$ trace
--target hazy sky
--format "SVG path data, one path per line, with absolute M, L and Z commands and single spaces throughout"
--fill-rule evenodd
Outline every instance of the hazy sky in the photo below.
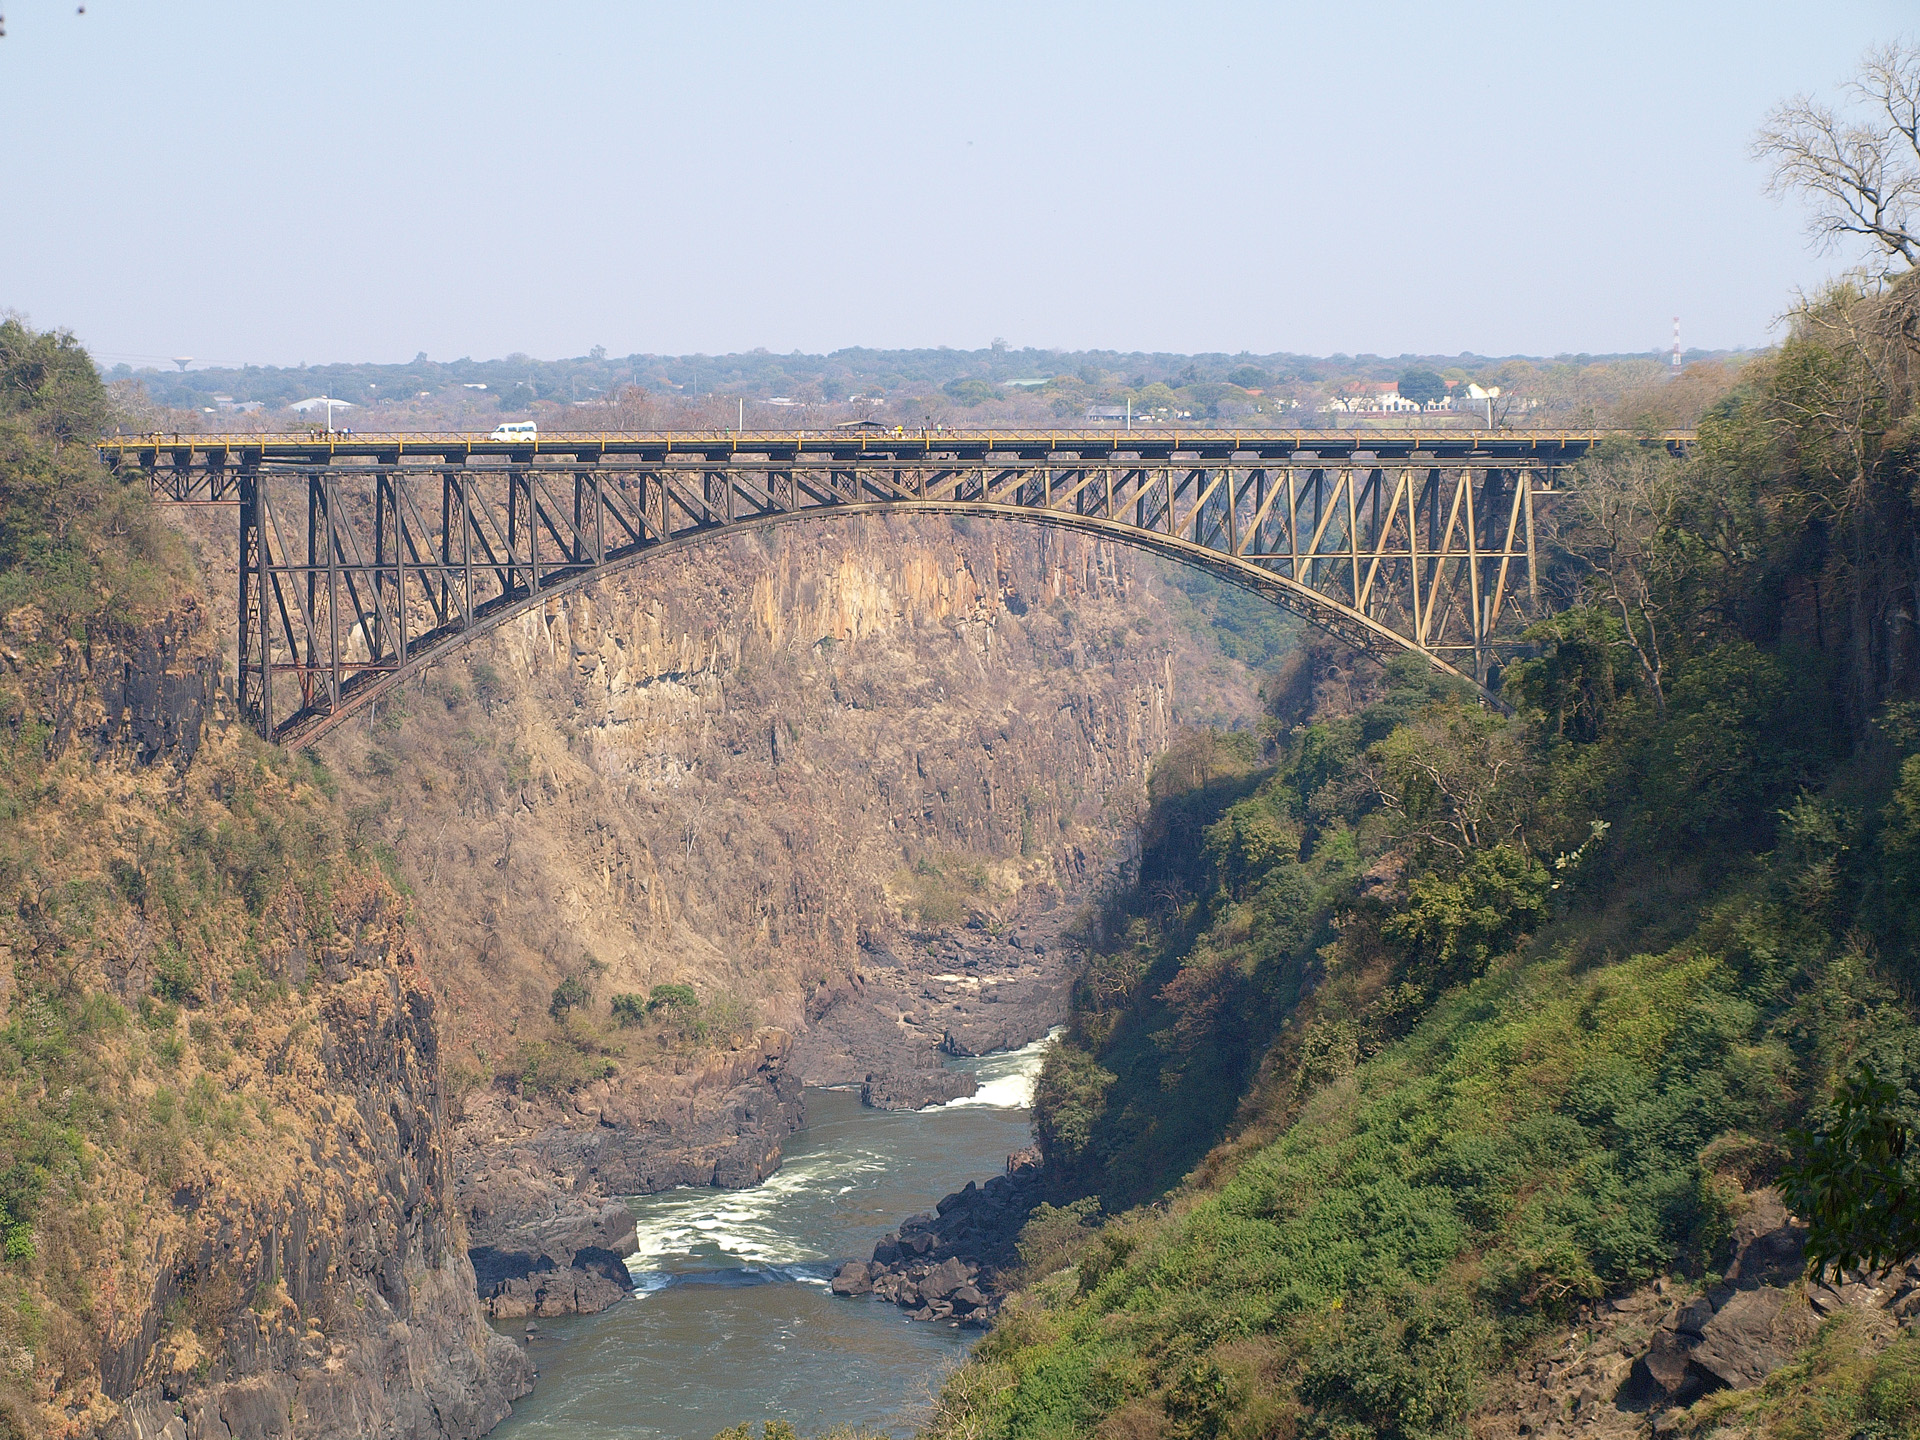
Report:
M 1917 26 L 1912 0 L 1662 0 L 1658 3 L 985 3 L 915 4 L 422 0 L 87 0 L 0 0 L 0 306 L 76 332 L 108 362 L 189 354 L 221 364 L 581 354 L 596 343 L 620 353 L 987 344 L 1191 351 L 1563 353 L 1662 348 L 1678 313 L 1689 346 L 1762 344 L 1791 294 L 1842 263 L 1807 247 L 1803 213 L 1767 199 L 1746 145 L 1768 106 L 1798 90 L 1832 91 L 1868 46 Z

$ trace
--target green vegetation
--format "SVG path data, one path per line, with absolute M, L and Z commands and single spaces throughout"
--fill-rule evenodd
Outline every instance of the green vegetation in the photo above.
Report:
M 1795 1211 L 1810 1222 L 1808 1257 L 1819 1273 L 1884 1268 L 1920 1254 L 1920 1188 L 1907 1166 L 1914 1149 L 1912 1132 L 1900 1117 L 1900 1090 L 1878 1077 L 1866 1061 L 1839 1085 L 1826 1126 L 1817 1132 L 1797 1131 L 1793 1137 L 1804 1156 L 1785 1176 L 1785 1192 Z
M 277 1198 L 295 1185 L 287 1119 L 313 1098 L 322 1015 L 329 991 L 400 938 L 396 897 L 332 806 L 332 778 L 317 762 L 271 750 L 243 732 L 209 730 L 189 771 L 167 756 L 147 765 L 98 762 L 93 714 L 99 675 L 155 650 L 172 666 L 213 665 L 214 644 L 199 620 L 200 585 L 185 548 L 155 513 L 142 486 L 104 472 L 84 441 L 108 420 L 109 404 L 87 355 L 66 334 L 34 332 L 0 320 L 0 957 L 7 984 L 0 1033 L 0 1343 L 13 1358 L 0 1371 L 0 1434 L 40 1434 L 84 1412 L 112 1326 L 129 1321 L 124 1297 L 152 1294 L 156 1263 L 173 1264 L 192 1218 L 163 1201 L 180 1187 L 232 1186 L 232 1203 L 244 1209 L 263 1185 Z M 213 1351 L 248 1297 L 222 1276 L 196 1276 L 175 1317 Z
M 936 1436 L 1462 1436 L 1487 1379 L 1598 1299 L 1667 1275 L 1711 1277 L 1749 1192 L 1780 1178 L 1791 1157 L 1773 1138 L 1804 1126 L 1787 1191 L 1820 1225 L 1815 1253 L 1832 1264 L 1912 1250 L 1906 1144 L 1920 1115 L 1920 944 L 1912 902 L 1920 879 L 1920 725 L 1909 696 L 1920 647 L 1881 618 L 1909 601 L 1920 442 L 1900 353 L 1920 285 L 1834 293 L 1803 312 L 1788 343 L 1713 403 L 1690 460 L 1624 442 L 1587 461 L 1555 519 L 1557 614 L 1530 633 L 1536 652 L 1503 677 L 1515 714 L 1497 716 L 1411 659 L 1392 665 L 1358 713 L 1296 721 L 1300 696 L 1260 734 L 1190 734 L 1157 765 L 1137 878 L 1092 917 L 1067 1040 L 1047 1060 L 1035 1122 L 1061 1196 L 1099 1197 L 1039 1214 L 1023 1244 L 1031 1285 L 942 1396 Z M 1772 1434 L 1905 1433 L 1914 1405 L 1912 1341 L 1848 1353 L 1831 1328 L 1810 1358 L 1768 1384 Z
M 904 918 L 924 929 L 936 929 L 957 924 L 986 899 L 990 888 L 986 865 L 969 856 L 954 854 L 923 855 L 895 874 L 887 887 Z

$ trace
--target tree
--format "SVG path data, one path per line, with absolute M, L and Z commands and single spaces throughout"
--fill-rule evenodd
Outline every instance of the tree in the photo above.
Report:
M 592 999 L 589 990 L 577 977 L 567 976 L 552 992 L 549 1010 L 550 1016 L 557 1021 L 565 1022 L 573 1007 L 586 1005 Z
M 1447 383 L 1436 371 L 1423 367 L 1415 367 L 1403 372 L 1398 381 L 1399 394 L 1406 399 L 1423 405 L 1441 400 L 1447 395 Z
M 1480 849 L 1513 842 L 1521 846 L 1535 788 L 1531 763 L 1518 728 L 1485 710 L 1461 705 L 1435 708 L 1399 726 L 1366 752 L 1363 772 L 1398 833 L 1419 852 L 1442 853 L 1463 864 Z
M 14 316 L 0 320 L 0 418 L 22 417 L 52 440 L 55 449 L 68 440 L 97 436 L 106 428 L 110 407 L 109 397 L 90 356 L 69 331 L 34 332 Z
M 1783 1189 L 1790 1207 L 1810 1224 L 1806 1254 L 1814 1274 L 1858 1268 L 1874 1269 L 1899 1264 L 1920 1253 L 1920 1186 L 1908 1172 L 1907 1158 L 1914 1137 L 1897 1114 L 1900 1091 L 1864 1062 L 1838 1088 L 1826 1125 L 1816 1131 L 1800 1130 L 1791 1137 L 1802 1156 L 1783 1175 Z
M 1687 497 L 1678 466 L 1662 449 L 1613 441 L 1581 461 L 1564 513 L 1558 544 L 1586 571 L 1586 586 L 1593 601 L 1620 619 L 1625 639 L 1636 659 L 1658 710 L 1665 713 L 1666 674 L 1679 626 L 1690 616 L 1685 581 L 1692 573 L 1691 551 L 1679 519 Z
M 947 383 L 943 388 L 945 395 L 956 403 L 971 407 L 997 398 L 998 391 L 991 382 L 977 378 L 959 378 Z
M 1920 264 L 1920 44 L 1911 41 L 1886 44 L 1867 52 L 1856 77 L 1847 83 L 1845 93 L 1864 114 L 1850 116 L 1805 94 L 1774 108 L 1753 143 L 1754 157 L 1772 165 L 1769 193 L 1802 195 L 1813 204 L 1812 234 L 1829 247 L 1859 236 L 1882 253 L 1891 271 Z
M 665 983 L 652 986 L 646 1008 L 649 1013 L 661 1010 L 690 1012 L 698 1009 L 699 1003 L 697 995 L 692 986 L 681 983 Z

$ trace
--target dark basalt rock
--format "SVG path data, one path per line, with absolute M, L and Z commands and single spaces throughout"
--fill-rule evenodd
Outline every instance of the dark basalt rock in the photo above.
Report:
M 916 1110 L 974 1095 L 978 1090 L 978 1079 L 968 1072 L 940 1070 L 903 1075 L 867 1075 L 861 1091 L 862 1104 L 873 1108 L 887 1110 Z
M 1008 1173 L 992 1177 L 983 1187 L 973 1182 L 940 1200 L 934 1213 L 911 1216 L 875 1245 L 870 1261 L 849 1261 L 838 1268 L 831 1285 L 834 1294 L 846 1297 L 868 1295 L 897 1304 L 914 1320 L 951 1320 L 984 1327 L 1000 1302 L 1000 1278 L 1018 1263 L 1017 1236 L 1044 1193 L 1038 1161 L 1025 1152 L 1009 1159 Z
M 479 1296 L 494 1319 L 599 1312 L 626 1295 L 633 1286 L 623 1258 L 637 1243 L 632 1213 L 620 1201 L 598 1203 L 551 1189 L 543 1194 L 532 1190 L 523 1176 L 512 1176 L 506 1183 L 469 1185 L 463 1196 L 472 1238 L 483 1241 L 469 1249 Z
M 1764 1191 L 1735 1228 L 1735 1254 L 1727 1272 L 1727 1283 L 1670 1310 L 1656 1329 L 1646 1352 L 1637 1358 L 1615 1398 L 1616 1405 L 1632 1410 L 1665 1409 L 1688 1405 L 1707 1392 L 1723 1388 L 1750 1389 L 1791 1359 L 1816 1330 L 1824 1287 L 1814 1287 L 1810 1300 L 1790 1288 L 1804 1267 L 1805 1230 L 1771 1191 Z

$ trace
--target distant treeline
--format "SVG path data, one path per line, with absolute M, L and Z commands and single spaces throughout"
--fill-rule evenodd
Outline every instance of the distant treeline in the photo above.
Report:
M 1012 382 L 1072 377 L 1092 400 L 1158 386 L 1184 391 L 1196 386 L 1233 386 L 1240 390 L 1394 381 L 1413 368 L 1483 375 L 1513 364 L 1577 367 L 1660 360 L 1658 354 L 1565 355 L 1547 359 L 1512 357 L 1253 354 L 1073 351 L 995 346 L 986 349 L 842 350 L 823 355 L 753 352 L 716 356 L 609 355 L 599 348 L 585 356 L 547 361 L 516 353 L 501 359 L 433 361 L 423 352 L 401 364 L 351 363 L 291 367 L 253 366 L 178 371 L 117 365 L 104 378 L 140 381 L 154 404 L 173 409 L 201 409 L 223 398 L 278 407 L 320 394 L 374 403 L 409 400 L 465 386 L 507 409 L 610 398 L 630 388 L 688 399 L 717 396 L 764 400 L 781 397 L 828 405 L 863 397 L 940 396 L 965 403 L 967 382 L 1000 389 Z M 1694 352 L 1686 360 L 1738 359 L 1727 352 Z

